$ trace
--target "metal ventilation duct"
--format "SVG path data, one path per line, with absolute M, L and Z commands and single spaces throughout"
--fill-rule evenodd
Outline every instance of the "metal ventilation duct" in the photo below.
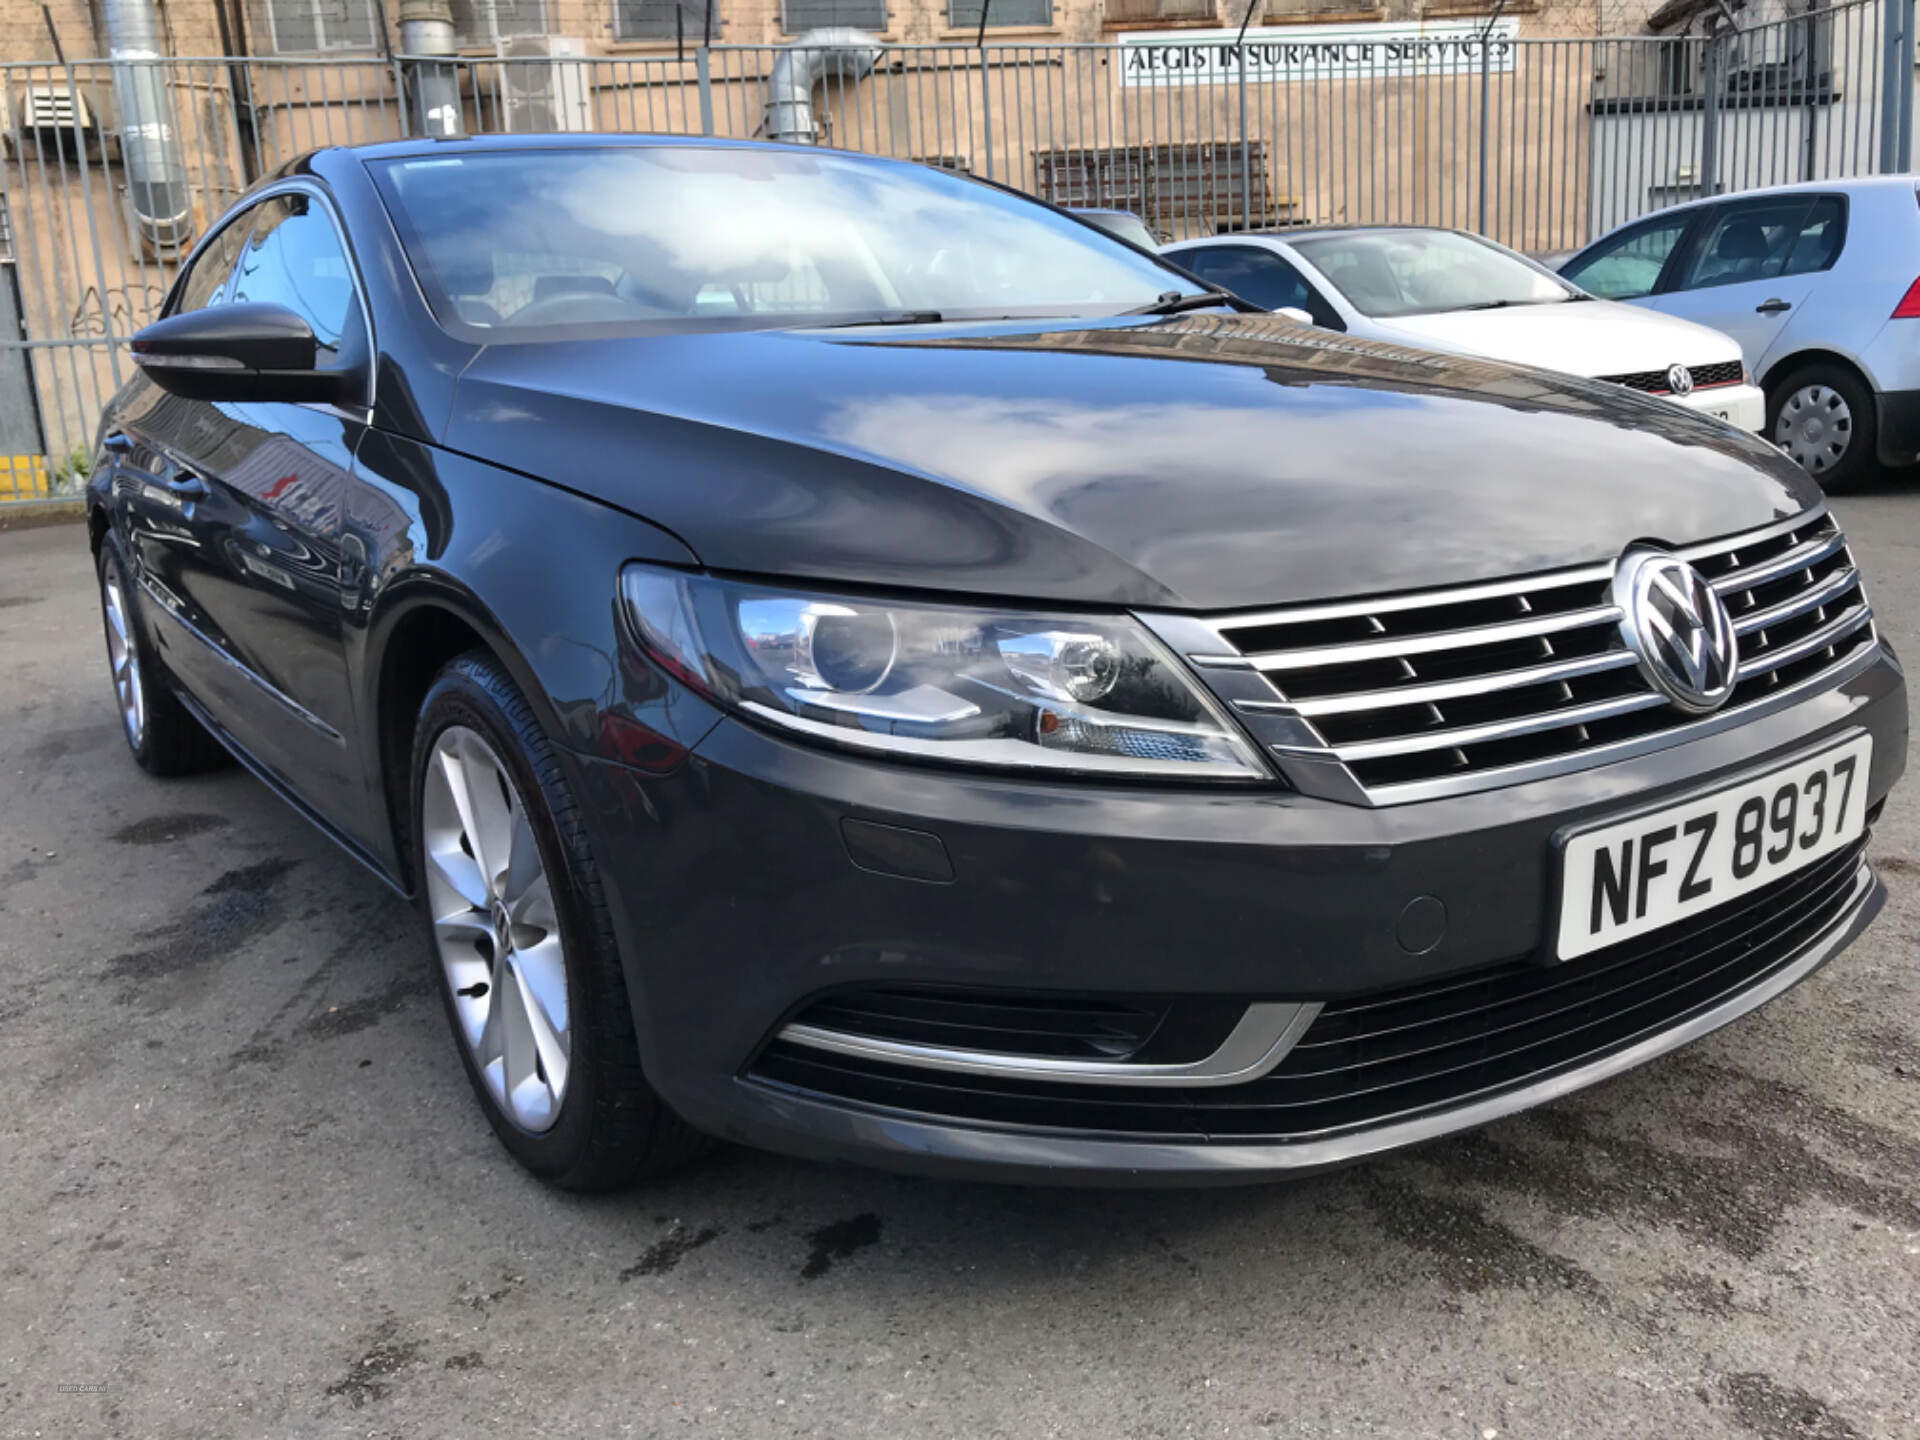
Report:
M 120 143 L 129 206 L 138 232 L 159 248 L 172 249 L 184 245 L 194 230 L 189 180 L 174 131 L 172 106 L 162 54 L 161 32 L 152 0 L 105 0 L 103 10 L 119 118 Z
M 860 80 L 870 74 L 882 54 L 880 42 L 868 32 L 844 26 L 813 29 L 800 35 L 777 57 L 767 83 L 762 131 L 771 140 L 805 144 L 817 143 L 811 92 L 830 75 L 844 82 Z

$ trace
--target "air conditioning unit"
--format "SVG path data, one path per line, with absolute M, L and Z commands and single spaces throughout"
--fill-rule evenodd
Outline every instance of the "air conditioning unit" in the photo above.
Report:
M 593 89 L 584 40 L 576 37 L 529 35 L 503 38 L 497 42 L 501 77 L 501 128 L 511 133 L 594 130 Z
M 57 155 L 70 158 L 80 154 L 95 125 L 84 94 L 77 87 L 26 87 L 19 106 L 20 132 L 33 135 L 42 157 Z

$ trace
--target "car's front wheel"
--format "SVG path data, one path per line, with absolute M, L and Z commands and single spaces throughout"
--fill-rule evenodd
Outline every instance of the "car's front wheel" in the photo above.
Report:
M 698 1138 L 659 1100 L 642 1075 L 625 982 L 587 836 L 550 743 L 514 683 L 490 657 L 473 653 L 444 668 L 424 700 L 415 733 L 412 767 L 413 853 L 436 979 L 471 1082 L 500 1140 L 529 1170 L 564 1189 L 611 1190 L 678 1164 L 697 1148 Z
M 1769 387 L 1769 436 L 1829 493 L 1842 493 L 1868 484 L 1875 472 L 1875 407 L 1871 391 L 1855 374 L 1838 366 L 1824 363 L 1804 366 Z

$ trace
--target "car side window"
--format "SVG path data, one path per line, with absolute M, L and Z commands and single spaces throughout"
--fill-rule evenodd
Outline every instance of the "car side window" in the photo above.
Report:
M 1809 199 L 1803 195 L 1729 204 L 1718 214 L 1696 251 L 1679 288 L 1695 289 L 1775 278 L 1781 274 L 1801 232 L 1810 207 Z
M 232 275 L 238 250 L 251 224 L 251 210 L 237 217 L 215 234 L 189 268 L 174 315 L 199 310 L 220 302 L 225 285 Z
M 1177 253 L 1169 258 L 1195 275 L 1271 312 L 1289 306 L 1307 311 L 1318 325 L 1344 331 L 1344 323 L 1317 289 L 1287 259 L 1263 248 L 1236 245 L 1206 247 Z
M 1563 276 L 1600 298 L 1619 300 L 1637 298 L 1652 293 L 1673 250 L 1692 223 L 1693 212 L 1688 211 L 1653 219 L 1599 243 L 1571 262 L 1562 271 Z
M 332 222 L 322 207 L 307 194 L 277 195 L 261 203 L 250 235 L 240 250 L 235 280 L 230 297 L 232 302 L 269 302 L 283 305 L 307 320 L 321 346 L 338 351 L 350 327 L 360 324 L 350 266 Z
M 1790 275 L 1816 272 L 1831 268 L 1840 255 L 1845 239 L 1845 206 L 1840 196 L 1824 196 L 1816 201 L 1801 224 L 1782 273 Z

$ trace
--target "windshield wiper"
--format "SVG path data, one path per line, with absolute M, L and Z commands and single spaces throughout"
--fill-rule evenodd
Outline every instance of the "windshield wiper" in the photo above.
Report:
M 1584 296 L 1567 295 L 1556 298 L 1526 299 L 1499 299 L 1458 307 L 1464 311 L 1479 311 L 1520 306 L 1529 306 L 1570 302 L 1574 300 L 1588 298 Z
M 903 310 L 807 327 L 817 329 L 850 328 L 872 326 L 939 324 L 945 319 L 942 313 L 936 310 Z
M 1121 312 L 1125 315 L 1171 315 L 1197 309 L 1229 306 L 1238 309 L 1245 304 L 1237 298 L 1223 291 L 1210 291 L 1187 295 L 1175 290 L 1161 293 L 1152 304 Z

